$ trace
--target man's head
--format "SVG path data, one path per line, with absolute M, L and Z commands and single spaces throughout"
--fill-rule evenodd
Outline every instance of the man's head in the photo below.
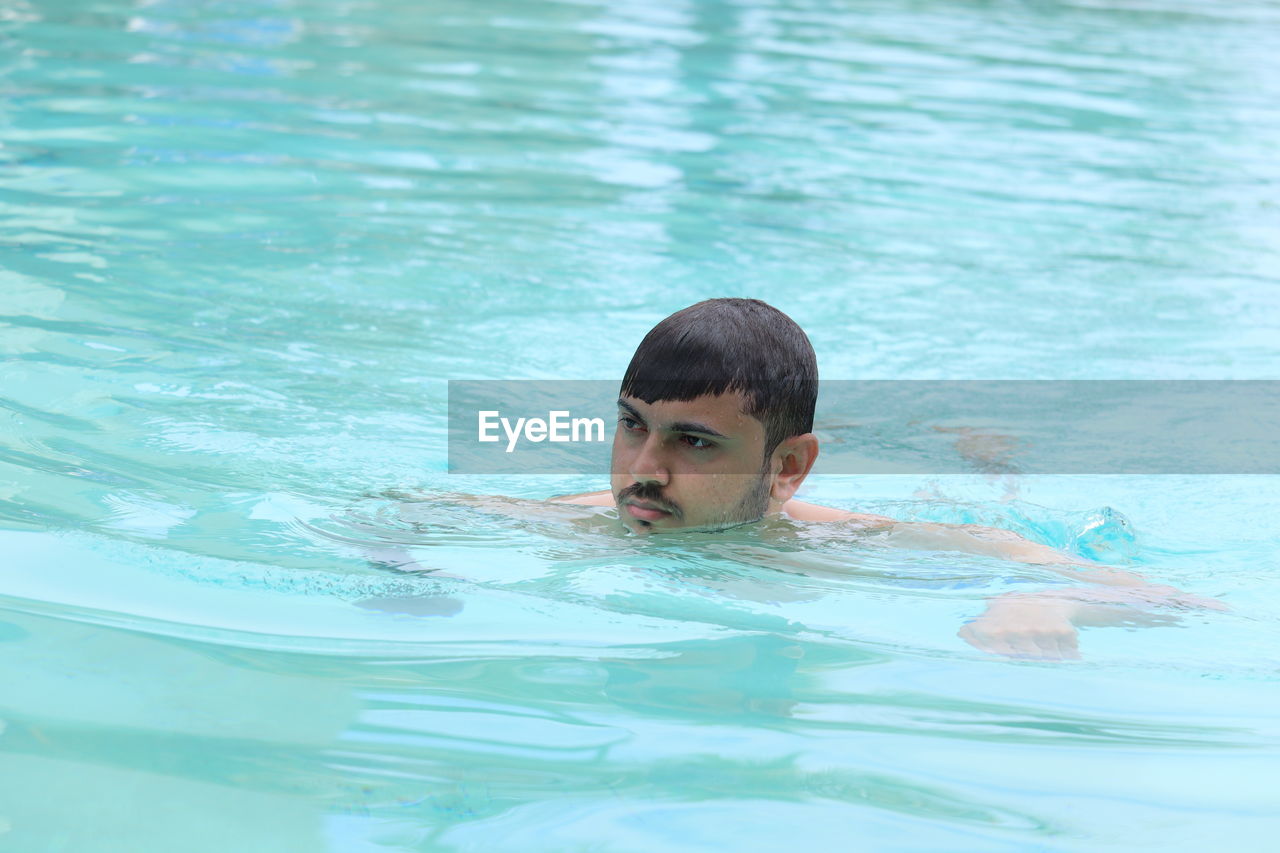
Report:
M 722 528 L 755 520 L 780 509 L 800 485 L 817 455 L 817 442 L 811 433 L 817 390 L 816 356 L 804 332 L 785 314 L 756 299 L 714 299 L 695 304 L 664 319 L 644 337 L 625 373 L 619 398 L 619 423 L 613 447 L 612 488 L 623 521 L 637 531 L 676 528 Z

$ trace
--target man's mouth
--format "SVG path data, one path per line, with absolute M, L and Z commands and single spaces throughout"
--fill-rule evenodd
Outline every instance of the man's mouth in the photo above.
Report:
M 641 520 L 651 522 L 665 518 L 673 514 L 669 511 L 656 505 L 629 500 L 624 503 L 626 511 L 634 517 Z

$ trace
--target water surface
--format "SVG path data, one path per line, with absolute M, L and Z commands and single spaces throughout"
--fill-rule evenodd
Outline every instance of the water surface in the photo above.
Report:
M 789 312 L 812 336 L 824 377 L 910 379 L 1275 379 L 1279 294 L 1280 11 L 1274 3 L 751 0 L 517 2 L 14 0 L 0 10 L 0 685 L 0 845 L 22 850 L 740 850 L 1263 849 L 1276 832 L 1276 482 L 1262 477 L 814 477 L 807 499 L 908 518 L 993 524 L 1231 603 L 1232 613 L 1189 613 L 1165 628 L 1085 630 L 1082 662 L 1065 665 L 989 658 L 954 636 L 991 595 L 1063 583 L 1041 569 L 951 554 L 895 551 L 815 530 L 650 542 L 482 510 L 447 497 L 456 492 L 536 497 L 601 487 L 598 478 L 457 478 L 444 473 L 447 379 L 614 379 L 652 323 L 701 297 L 760 296 Z

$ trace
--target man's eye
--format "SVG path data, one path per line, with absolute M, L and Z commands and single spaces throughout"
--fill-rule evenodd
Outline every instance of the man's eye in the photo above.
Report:
M 619 422 L 625 430 L 634 430 L 640 428 L 642 425 L 633 418 L 626 416 L 619 417 Z
M 681 438 L 688 446 L 697 449 L 707 449 L 715 446 L 712 442 L 699 436 L 691 435 L 686 435 Z

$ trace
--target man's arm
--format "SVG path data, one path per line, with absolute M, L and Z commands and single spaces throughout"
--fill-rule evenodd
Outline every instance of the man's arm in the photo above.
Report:
M 1175 603 L 1178 599 L 1199 598 L 1182 593 L 1172 599 L 1145 593 L 1135 588 L 1120 590 L 1070 588 L 1032 593 L 1011 593 L 991 599 L 984 614 L 961 628 L 957 635 L 976 648 L 991 653 L 1030 659 L 1053 660 L 1080 659 L 1077 627 L 1136 626 L 1151 626 L 1177 624 L 1177 614 L 1156 612 L 1145 608 L 1162 605 L 1186 609 Z M 1199 599 L 1204 603 L 1197 606 L 1226 611 L 1226 605 L 1211 599 Z M 1148 587 L 1153 590 L 1174 589 L 1170 587 Z
M 578 505 L 611 507 L 616 504 L 611 491 L 603 491 L 584 493 L 572 495 L 554 496 L 548 500 L 552 502 Z
M 1031 541 L 1009 531 L 975 525 L 950 525 L 927 523 L 898 523 L 888 526 L 885 539 L 892 544 L 915 549 L 953 550 L 1043 566 L 1063 576 L 1112 588 L 1078 587 L 1029 593 L 1010 593 L 991 599 L 985 612 L 960 630 L 959 637 L 980 650 L 996 654 L 1046 660 L 1079 659 L 1077 627 L 1170 624 L 1178 621 L 1175 612 L 1191 609 L 1229 610 L 1224 603 L 1166 586 L 1152 584 L 1140 575 L 1089 561 Z
M 1010 531 L 978 525 L 956 525 L 921 522 L 902 522 L 883 516 L 855 513 L 792 500 L 783 507 L 784 514 L 799 521 L 836 522 L 883 533 L 879 541 L 911 550 L 955 551 L 1043 566 L 1065 577 L 1097 584 L 1114 589 L 1078 587 L 1029 593 L 1011 593 L 991 599 L 985 612 L 960 630 L 961 639 L 989 653 L 1038 659 L 1059 660 L 1079 658 L 1077 627 L 1171 624 L 1177 616 L 1152 610 L 1229 609 L 1225 604 L 1167 586 L 1153 585 L 1140 575 L 1080 558 L 1032 541 Z M 554 502 L 593 506 L 614 506 L 613 494 L 607 490 L 552 498 Z
M 1027 539 L 1012 531 L 972 524 L 946 524 L 926 522 L 894 522 L 885 526 L 885 533 L 881 541 L 897 546 L 917 550 L 954 551 L 1044 566 L 1066 577 L 1114 586 L 1145 586 L 1148 582 L 1138 575 L 1072 555 Z

